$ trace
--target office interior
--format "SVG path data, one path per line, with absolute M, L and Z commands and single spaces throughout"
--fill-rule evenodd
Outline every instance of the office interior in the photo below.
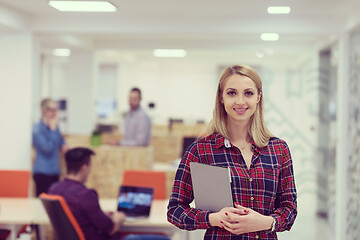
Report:
M 45 97 L 52 97 L 60 102 L 60 127 L 73 146 L 89 141 L 98 126 L 111 126 L 112 132 L 105 132 L 102 145 L 106 145 L 106 139 L 121 137 L 122 125 L 124 114 L 128 109 L 128 92 L 133 87 L 139 87 L 143 93 L 142 106 L 149 114 L 153 123 L 151 149 L 140 151 L 144 159 L 149 159 L 150 165 L 143 168 L 171 171 L 180 155 L 183 137 L 199 134 L 212 117 L 217 84 L 223 67 L 238 64 L 250 65 L 258 71 L 262 79 L 266 122 L 272 133 L 288 142 L 293 160 L 298 195 L 298 216 L 291 231 L 278 234 L 279 239 L 286 240 L 311 239 L 356 240 L 360 234 L 360 115 L 359 111 L 360 105 L 360 4 L 359 0 L 331 1 L 288 0 L 224 1 L 133 1 L 108 0 L 117 8 L 115 12 L 106 13 L 88 12 L 61 12 L 49 6 L 48 1 L 30 0 L 24 1 L 0 0 L 0 112 L 1 152 L 0 169 L 20 169 L 31 170 L 32 158 L 31 137 L 32 125 L 40 120 L 39 101 Z M 158 57 L 154 55 L 154 49 L 180 49 L 183 57 Z M 267 7 L 272 6 L 290 6 L 290 14 L 268 14 Z M 265 41 L 260 38 L 262 33 L 278 33 L 278 40 Z M 190 232 L 190 239 L 201 239 L 201 231 Z M 54 49 L 67 49 L 64 56 L 55 56 Z

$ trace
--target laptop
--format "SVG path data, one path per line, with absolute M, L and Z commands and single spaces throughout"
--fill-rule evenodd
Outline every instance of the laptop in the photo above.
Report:
M 231 186 L 231 173 L 229 168 L 205 164 L 194 162 L 190 162 L 190 168 L 193 188 L 195 203 L 195 208 L 202 210 L 209 210 L 215 212 L 219 211 L 225 207 L 234 207 Z
M 117 210 L 124 212 L 127 216 L 126 220 L 134 220 L 140 218 L 144 218 L 149 217 L 153 196 L 154 189 L 145 187 L 125 186 L 120 186 L 119 193 L 117 199 Z

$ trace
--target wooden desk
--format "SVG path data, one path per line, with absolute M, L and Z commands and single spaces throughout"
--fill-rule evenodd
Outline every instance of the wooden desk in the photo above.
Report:
M 28 224 L 49 224 L 49 219 L 39 199 L 33 198 L 0 198 L 0 224 L 13 224 L 17 225 Z
M 153 200 L 151 208 L 150 215 L 148 218 L 144 218 L 133 221 L 129 221 L 125 222 L 123 226 L 118 231 L 131 232 L 164 232 L 169 235 L 173 235 L 178 229 L 174 226 L 167 222 L 167 215 L 166 217 L 168 200 Z M 112 199 L 100 199 L 100 205 L 103 211 L 114 211 L 116 208 L 116 201 Z
M 0 198 L 0 224 L 8 224 L 15 225 L 30 224 L 49 225 L 50 222 L 45 210 L 40 200 L 36 198 Z M 168 200 L 154 200 L 151 208 L 150 217 L 133 221 L 125 222 L 123 226 L 118 230 L 129 232 L 166 232 L 169 236 L 174 234 L 179 229 L 167 222 L 166 216 Z M 116 199 L 100 199 L 100 205 L 103 211 L 114 211 L 116 208 Z

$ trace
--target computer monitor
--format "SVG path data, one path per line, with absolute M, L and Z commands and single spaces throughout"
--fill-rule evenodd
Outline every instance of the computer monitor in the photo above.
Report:
M 193 142 L 197 140 L 197 137 L 183 137 L 183 144 L 182 153 L 180 157 L 182 157 L 188 148 Z

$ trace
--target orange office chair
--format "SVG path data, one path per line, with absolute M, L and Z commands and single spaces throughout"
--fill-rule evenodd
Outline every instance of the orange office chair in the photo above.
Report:
M 122 185 L 130 186 L 143 187 L 147 187 L 154 188 L 154 199 L 162 200 L 166 199 L 166 176 L 165 172 L 155 171 L 133 170 L 125 170 L 123 174 L 123 180 Z
M 76 240 L 85 240 L 85 236 L 73 214 L 67 204 L 63 197 L 58 195 L 53 195 L 42 193 L 40 196 L 43 205 L 49 217 L 51 224 L 54 229 L 55 233 L 57 239 Z
M 30 171 L 24 170 L 0 170 L 0 197 L 12 197 L 27 198 L 29 194 Z M 7 238 L 11 231 L 4 229 L 0 229 L 0 240 Z M 25 232 L 27 225 L 23 225 L 17 233 L 18 237 L 22 232 Z

